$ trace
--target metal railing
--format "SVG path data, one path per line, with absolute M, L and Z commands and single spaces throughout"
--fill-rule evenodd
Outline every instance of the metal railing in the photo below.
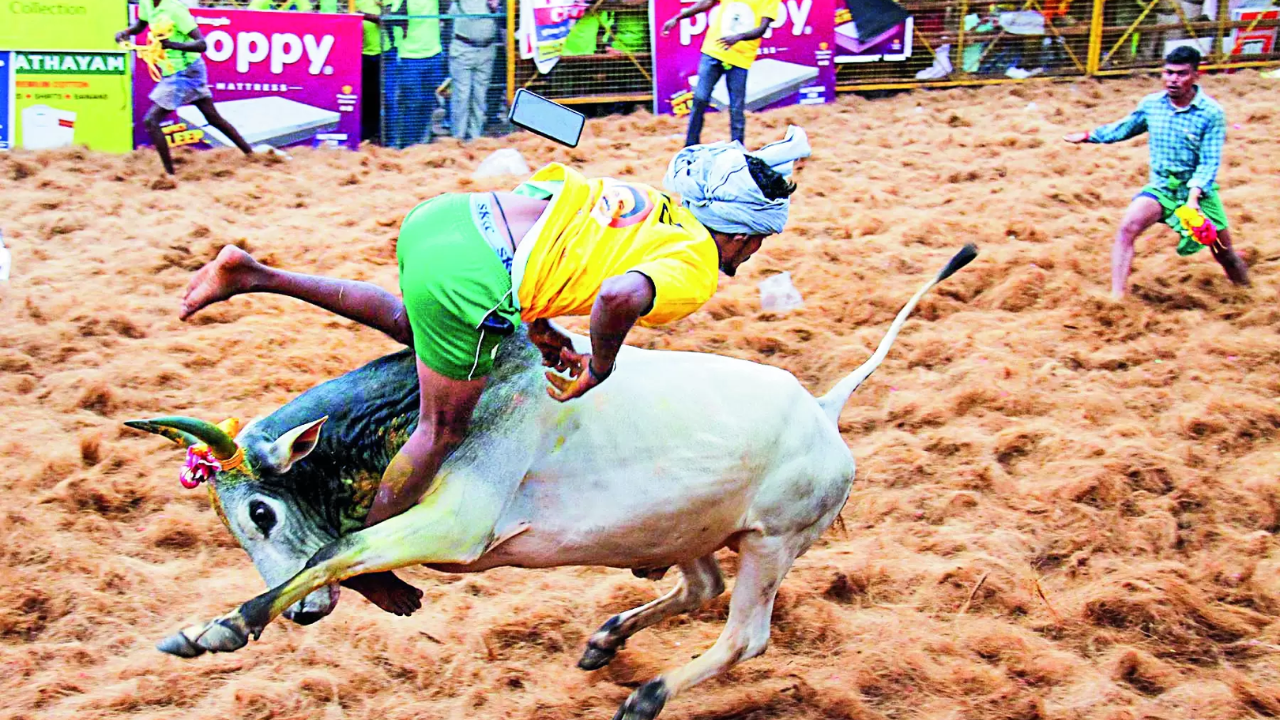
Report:
M 450 136 L 465 140 L 511 132 L 506 117 L 507 98 L 506 67 L 508 57 L 504 13 L 419 15 L 384 14 L 381 23 L 385 50 L 378 57 L 378 86 L 376 94 L 366 88 L 365 97 L 375 99 L 380 108 L 371 114 L 378 119 L 377 133 L 368 138 L 386 146 L 400 147 L 429 142 L 438 137 Z M 492 37 L 481 41 L 454 33 L 454 21 L 492 19 L 498 27 Z

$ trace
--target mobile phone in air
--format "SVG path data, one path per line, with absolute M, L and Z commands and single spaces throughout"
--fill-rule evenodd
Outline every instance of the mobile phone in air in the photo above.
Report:
M 569 147 L 574 147 L 578 145 L 585 122 L 585 116 L 581 113 L 522 88 L 516 92 L 508 117 L 510 122 L 546 138 Z

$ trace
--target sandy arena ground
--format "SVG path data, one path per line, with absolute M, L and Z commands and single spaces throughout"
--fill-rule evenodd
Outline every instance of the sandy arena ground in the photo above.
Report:
M 1280 716 L 1280 472 L 1279 196 L 1280 85 L 1248 72 L 1205 79 L 1232 122 L 1222 176 L 1224 200 L 1256 287 L 1234 290 L 1207 252 L 1182 260 L 1165 228 L 1140 241 L 1131 299 L 1117 306 L 1106 301 L 1110 241 L 1122 210 L 1147 176 L 1144 140 L 1109 147 L 1064 145 L 1060 135 L 1120 117 L 1157 84 L 1155 78 L 914 93 L 874 102 L 844 96 L 834 107 L 793 109 L 749 118 L 753 145 L 777 138 L 788 121 L 806 126 L 817 152 L 801 172 L 791 225 L 695 316 L 667 330 L 635 332 L 635 344 L 728 354 L 786 368 L 819 393 L 864 360 L 910 293 L 966 241 L 980 244 L 982 256 L 925 300 L 886 361 L 844 411 L 841 428 L 860 466 L 843 522 L 798 562 L 780 591 L 769 652 L 669 703 L 663 719 L 832 718 L 1207 720 Z M 487 140 L 464 148 L 448 142 L 404 151 L 297 152 L 292 162 L 247 161 L 236 153 L 180 154 L 177 184 L 161 179 L 151 151 L 116 158 L 79 151 L 0 154 L 0 226 L 14 254 L 14 275 L 0 303 L 0 663 L 0 717 L 64 719 L 608 718 L 636 685 L 706 649 L 721 630 L 729 597 L 638 635 L 609 668 L 589 675 L 574 669 L 586 636 L 608 617 L 670 588 L 609 569 L 501 570 L 473 577 L 406 570 L 403 575 L 426 591 L 425 608 L 410 619 L 385 615 L 350 591 L 330 618 L 307 628 L 280 621 L 240 653 L 183 661 L 157 653 L 152 643 L 184 625 L 219 615 L 264 589 L 261 579 L 210 510 L 203 491 L 185 491 L 177 481 L 182 452 L 120 423 L 162 414 L 253 417 L 394 347 L 381 335 L 281 297 L 240 297 L 181 324 L 176 305 L 190 273 L 228 242 L 280 266 L 397 286 L 393 244 L 400 219 L 417 201 L 442 191 L 511 188 L 517 178 L 470 180 L 471 171 L 503 141 Z M 513 139 L 532 164 L 567 160 L 589 173 L 657 182 L 684 129 L 677 120 L 640 115 L 591 122 L 584 145 L 573 151 L 527 136 Z M 789 269 L 806 306 L 783 316 L 760 311 L 757 281 Z M 720 115 L 706 137 L 726 132 Z

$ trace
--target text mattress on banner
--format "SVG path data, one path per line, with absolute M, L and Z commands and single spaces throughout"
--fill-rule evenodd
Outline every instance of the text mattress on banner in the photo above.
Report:
M 201 8 L 191 10 L 209 46 L 204 56 L 215 106 L 221 115 L 239 131 L 250 145 L 358 147 L 360 136 L 362 21 L 360 16 Z M 216 129 L 208 126 L 199 110 L 190 105 L 177 108 L 164 125 L 170 146 L 227 147 L 233 143 Z M 134 142 L 139 146 L 151 144 L 142 122 L 152 103 L 147 99 L 155 84 L 139 60 L 134 75 Z M 136 40 L 145 44 L 145 35 Z
M 821 104 L 834 100 L 835 75 L 832 54 L 834 9 L 832 0 L 781 0 L 778 14 L 763 39 L 755 62 L 748 73 L 746 103 L 747 110 L 759 110 L 798 104 Z M 654 64 L 654 111 L 660 114 L 687 115 L 691 108 L 702 45 L 712 13 L 703 13 L 679 22 L 675 30 L 665 36 L 660 32 L 663 24 L 693 0 L 652 0 L 650 5 Z M 727 91 L 723 78 L 712 95 L 712 107 L 727 107 Z

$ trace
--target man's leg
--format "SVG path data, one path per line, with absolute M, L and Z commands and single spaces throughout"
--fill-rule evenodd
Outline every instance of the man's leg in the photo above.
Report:
M 1132 263 L 1135 242 L 1138 236 L 1152 225 L 1160 221 L 1163 215 L 1162 206 L 1157 200 L 1147 194 L 1141 194 L 1133 199 L 1123 218 L 1112 248 L 1112 297 L 1118 299 L 1124 296 Z
M 400 58 L 399 63 L 404 70 L 398 74 L 399 96 L 398 102 L 399 134 L 397 147 L 405 147 L 426 142 L 432 112 L 434 108 L 435 91 L 442 78 L 441 54 L 428 58 Z
M 471 106 L 469 110 L 470 121 L 468 126 L 470 139 L 476 139 L 484 135 L 486 108 L 486 100 L 496 58 L 497 46 L 491 46 L 479 50 L 475 59 L 475 63 L 471 69 Z
M 470 114 L 471 73 L 467 55 L 461 52 L 462 43 L 454 39 L 454 44 L 450 51 L 449 68 L 451 77 L 453 81 L 450 112 L 451 132 L 454 138 L 464 141 L 467 139 L 467 130 Z
M 440 467 L 448 457 L 466 439 L 470 418 L 487 382 L 484 375 L 472 380 L 452 379 L 429 368 L 419 356 L 417 363 L 420 393 L 420 412 L 418 425 L 386 469 L 366 519 L 368 527 L 400 514 L 418 502 L 428 490 Z M 486 534 L 489 529 L 476 529 Z
M 704 116 L 714 89 L 723 72 L 722 62 L 702 53 L 698 71 L 698 84 L 695 90 L 693 104 L 690 114 L 685 147 L 700 144 Z
M 1218 243 L 1210 247 L 1214 259 L 1221 265 L 1231 282 L 1237 285 L 1244 286 L 1250 286 L 1247 267 L 1243 260 L 1234 251 L 1229 229 L 1224 228 L 1218 231 Z
M 202 308 L 238 294 L 260 292 L 280 294 L 302 300 L 380 331 L 407 346 L 413 347 L 412 333 L 402 299 L 373 284 L 283 271 L 262 265 L 237 246 L 225 246 L 214 261 L 199 270 L 189 284 L 182 303 L 180 317 L 185 320 Z
M 418 119 L 418 131 L 421 138 L 420 142 L 431 142 L 434 138 L 432 118 L 438 105 L 439 99 L 437 92 L 449 74 L 446 54 L 442 51 L 426 59 L 426 84 L 421 109 L 422 114 Z
M 249 155 L 253 153 L 252 149 L 235 127 L 223 118 L 217 110 L 211 98 L 204 98 L 194 102 L 195 107 L 202 113 L 208 123 L 220 131 L 234 143 L 244 154 Z
M 169 175 L 175 174 L 167 139 L 159 123 L 171 112 L 154 103 L 144 118 L 144 125 L 153 144 L 160 158 L 165 171 Z
M 1226 213 L 1215 185 L 1203 194 L 1200 199 L 1200 211 L 1218 230 L 1218 242 L 1210 247 L 1213 257 L 1222 267 L 1231 282 L 1237 285 L 1246 286 L 1250 284 L 1246 265 L 1234 250 Z
M 730 125 L 731 139 L 745 144 L 745 112 L 746 90 L 748 70 L 740 67 L 731 67 L 726 74 L 726 81 L 730 99 Z

